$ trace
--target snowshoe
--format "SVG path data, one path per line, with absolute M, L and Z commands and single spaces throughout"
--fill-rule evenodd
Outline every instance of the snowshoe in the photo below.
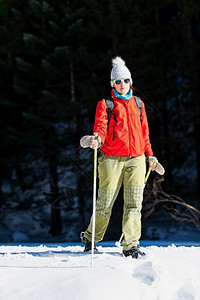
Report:
M 139 245 L 137 246 L 133 246 L 131 249 L 127 250 L 123 250 L 123 254 L 125 257 L 129 256 L 133 256 L 131 257 L 137 259 L 139 256 L 139 255 L 144 256 L 145 254 L 144 252 L 140 251 L 140 249 Z
M 90 251 L 92 246 L 92 242 L 91 242 L 85 237 L 84 236 L 84 232 L 81 232 L 80 237 L 81 241 L 85 246 L 84 252 L 86 252 Z M 98 251 L 96 247 L 96 242 L 94 245 L 94 250 Z

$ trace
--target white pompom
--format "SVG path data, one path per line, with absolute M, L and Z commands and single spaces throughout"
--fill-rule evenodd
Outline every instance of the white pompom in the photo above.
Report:
M 112 59 L 112 66 L 119 65 L 117 66 L 121 65 L 122 66 L 123 65 L 124 67 L 125 63 L 125 61 L 120 57 L 118 56 Z

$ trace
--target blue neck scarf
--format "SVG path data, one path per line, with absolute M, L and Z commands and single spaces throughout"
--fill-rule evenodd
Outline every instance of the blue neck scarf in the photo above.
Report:
M 116 89 L 113 89 L 115 96 L 119 98 L 124 100 L 128 100 L 132 98 L 132 90 L 130 89 L 128 93 L 126 95 L 122 95 L 119 93 L 118 93 Z

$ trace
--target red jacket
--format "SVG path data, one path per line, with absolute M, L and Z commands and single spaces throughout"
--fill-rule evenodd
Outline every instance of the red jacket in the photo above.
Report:
M 114 92 L 112 90 L 112 96 L 114 104 L 113 112 L 115 113 L 117 120 L 117 124 L 112 114 L 110 121 L 109 126 L 107 126 L 108 120 L 107 107 L 105 98 L 98 102 L 96 110 L 95 121 L 93 132 L 98 133 L 101 138 L 102 144 L 101 153 L 111 156 L 127 156 L 136 157 L 146 153 L 147 157 L 148 156 L 153 154 L 149 138 L 149 132 L 148 123 L 144 103 L 142 102 L 141 121 L 140 117 L 140 113 L 134 97 L 128 100 L 123 100 L 115 96 Z

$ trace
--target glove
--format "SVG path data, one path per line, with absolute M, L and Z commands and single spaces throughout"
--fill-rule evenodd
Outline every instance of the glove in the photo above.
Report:
M 154 171 L 158 162 L 158 159 L 154 156 L 148 156 L 148 160 L 149 166 L 152 170 L 153 171 Z
M 95 145 L 98 149 L 101 145 L 101 139 L 99 135 L 97 134 L 99 133 L 94 133 L 94 135 L 92 137 L 90 148 L 94 149 Z

